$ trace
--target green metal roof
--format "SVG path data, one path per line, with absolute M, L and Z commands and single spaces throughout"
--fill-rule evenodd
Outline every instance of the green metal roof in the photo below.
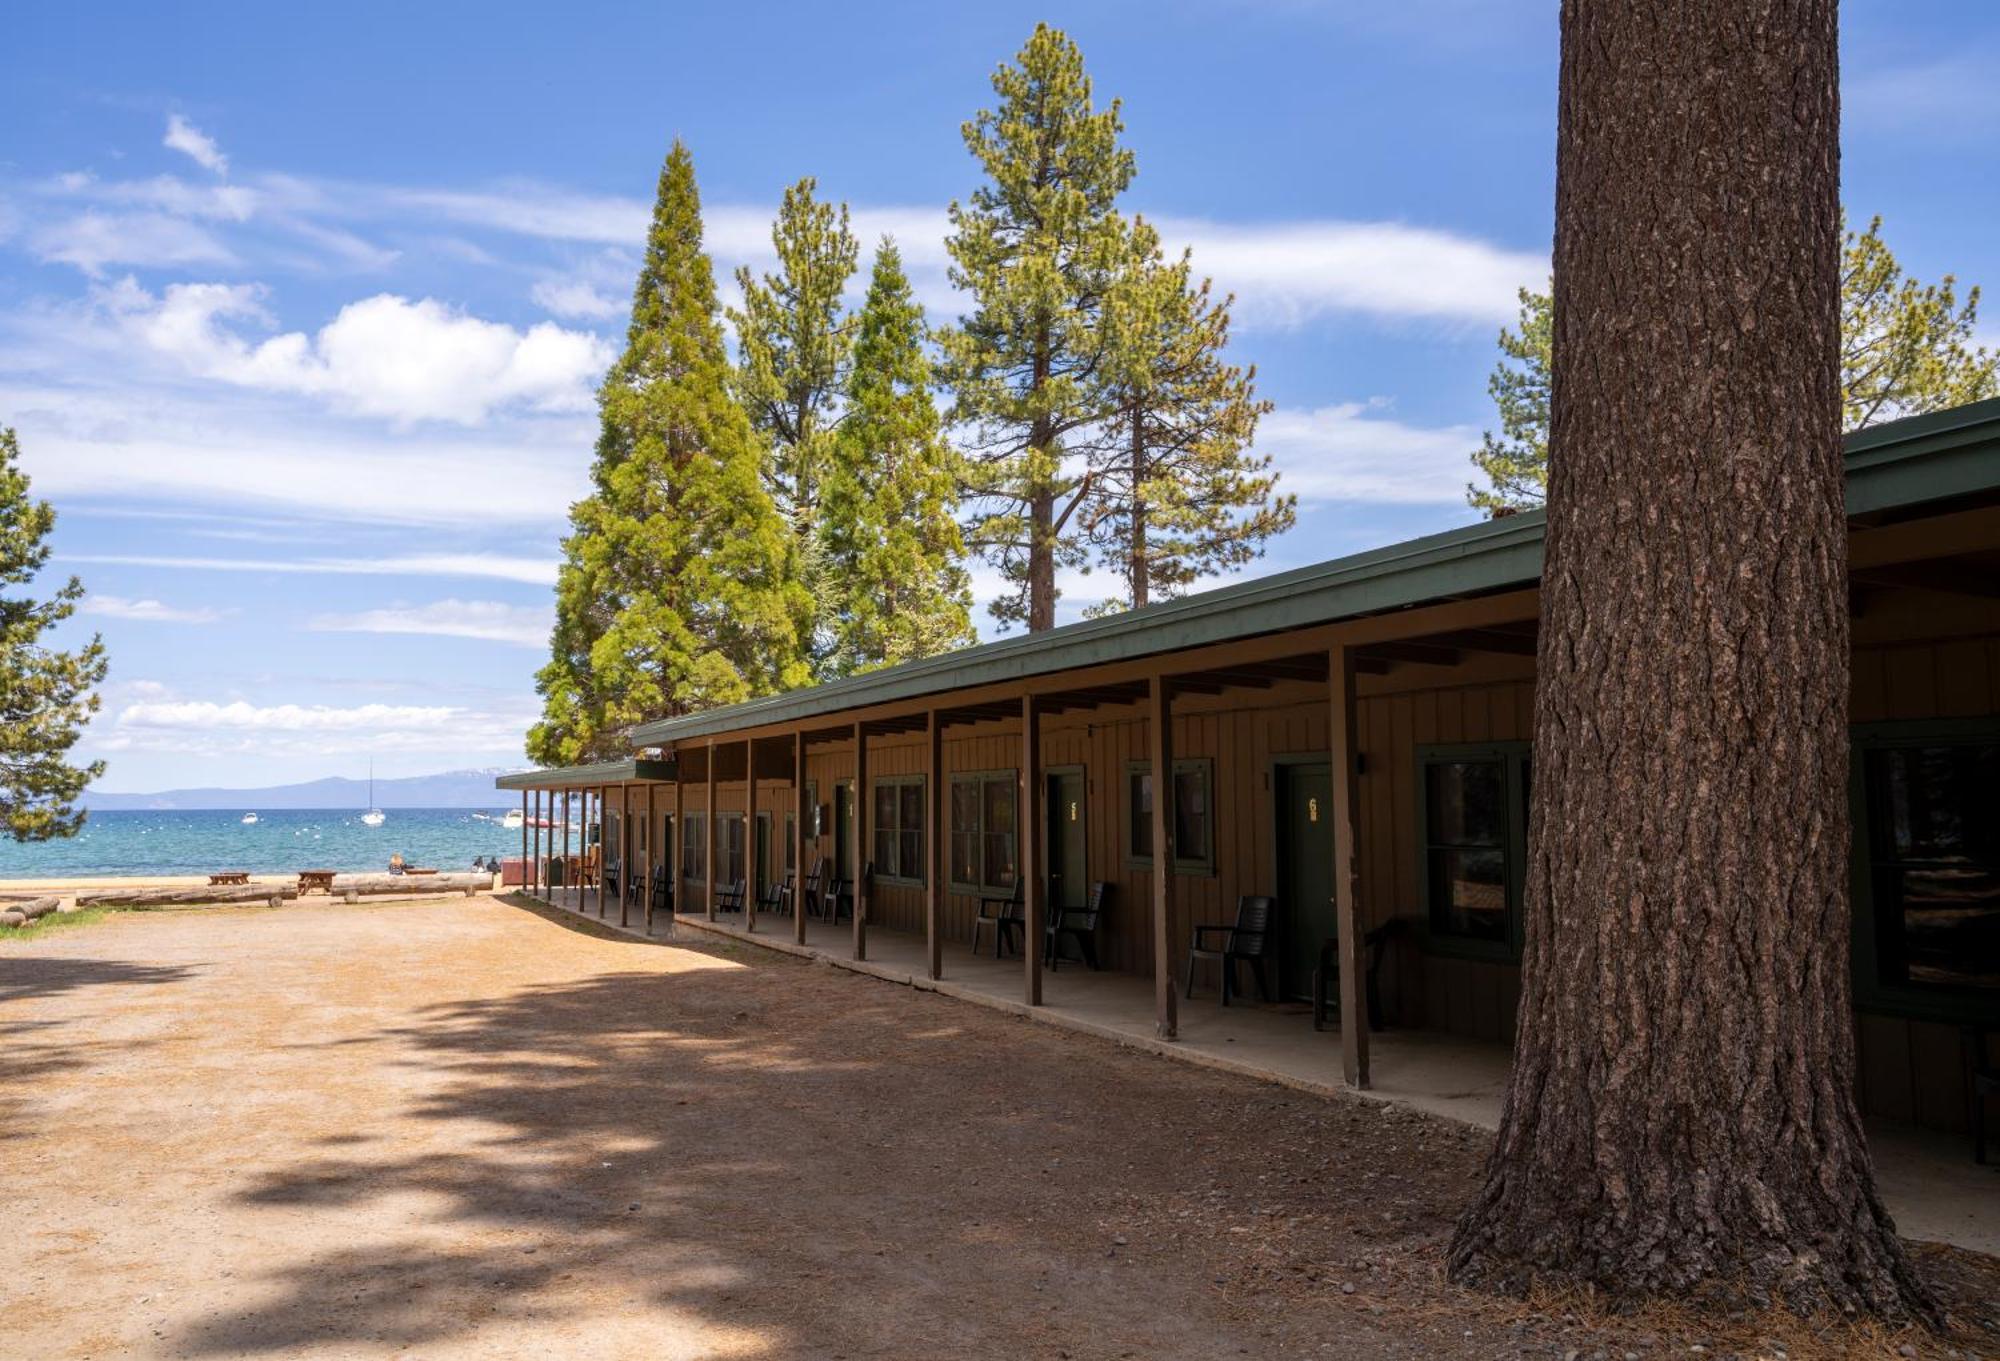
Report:
M 675 762 L 671 760 L 627 759 L 572 767 L 539 769 L 498 776 L 495 783 L 498 789 L 526 791 L 533 790 L 588 788 L 632 782 L 669 781 L 675 779 Z
M 642 724 L 631 735 L 635 746 L 670 744 L 758 726 L 804 721 L 853 709 L 1156 654 L 1536 584 L 1542 567 L 1544 513 L 1536 509 L 1110 616 L 1009 638 L 817 686 L 696 714 Z M 2000 398 L 1876 426 L 1847 438 L 1849 515 L 1874 513 L 2000 488 Z

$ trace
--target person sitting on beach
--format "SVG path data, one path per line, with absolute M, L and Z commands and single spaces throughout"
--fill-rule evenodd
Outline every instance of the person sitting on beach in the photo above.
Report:
M 399 853 L 393 853 L 388 862 L 388 872 L 392 875 L 402 875 L 405 867 L 405 858 Z

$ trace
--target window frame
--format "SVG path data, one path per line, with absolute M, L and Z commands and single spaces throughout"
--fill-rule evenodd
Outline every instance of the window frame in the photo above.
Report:
M 717 885 L 726 886 L 733 884 L 740 878 L 748 885 L 750 877 L 750 849 L 748 823 L 745 813 L 740 810 L 717 810 L 716 851 L 723 863 Z M 740 875 L 732 874 L 732 857 L 741 857 L 743 870 Z M 731 826 L 737 828 L 741 839 L 735 847 L 731 846 L 729 839 Z
M 679 820 L 682 826 L 676 831 L 681 838 L 679 876 L 683 882 L 706 885 L 708 876 L 706 826 L 706 813 L 698 810 L 688 810 L 683 812 Z
M 927 856 L 928 830 L 920 807 L 917 825 L 913 828 L 903 827 L 900 816 L 902 801 L 900 790 L 915 786 L 921 793 L 926 779 L 921 773 L 870 777 L 869 847 L 875 882 L 891 885 L 922 888 L 926 881 L 924 872 Z M 918 834 L 917 874 L 885 872 L 875 842 L 884 830 L 876 814 L 875 800 L 880 790 L 892 787 L 899 791 L 896 800 L 899 816 L 890 834 L 899 838 L 903 833 L 914 830 Z
M 2000 743 L 2000 714 L 1975 717 L 1885 721 L 1850 726 L 1849 796 L 1851 824 L 1850 869 L 1850 966 L 1854 1007 L 1859 1010 L 1956 1025 L 2000 1026 L 2000 999 L 1943 987 L 1882 980 L 1875 896 L 1875 830 L 1869 817 L 1867 779 L 1868 754 L 1881 749 Z
M 1191 771 L 1201 774 L 1207 805 L 1206 844 L 1198 856 L 1185 853 L 1186 848 L 1177 843 L 1174 869 L 1177 874 L 1212 877 L 1217 872 L 1215 851 L 1217 814 L 1214 758 L 1205 756 L 1175 758 L 1172 764 L 1175 777 Z M 1124 786 L 1126 864 L 1131 868 L 1150 869 L 1155 861 L 1150 852 L 1140 853 L 1137 844 L 1139 805 L 1136 782 L 1138 776 L 1151 776 L 1151 761 L 1133 760 L 1126 763 Z
M 1417 744 L 1414 755 L 1418 903 L 1425 951 L 1433 954 L 1504 963 L 1519 963 L 1523 947 L 1528 814 L 1526 773 L 1533 753 L 1531 741 L 1500 741 L 1475 743 Z M 1477 761 L 1497 761 L 1501 764 L 1506 830 L 1501 848 L 1504 861 L 1508 924 L 1506 940 L 1490 940 L 1440 929 L 1435 923 L 1432 907 L 1429 769 L 1433 766 L 1458 764 Z
M 978 791 L 973 807 L 978 824 L 970 830 L 978 850 L 980 876 L 984 879 L 985 859 L 985 790 L 989 783 L 1005 782 L 1014 806 L 1013 847 L 1014 878 L 1018 880 L 1020 867 L 1021 807 L 1019 773 L 1017 768 L 976 771 L 953 771 L 946 777 L 948 805 L 946 811 L 947 837 L 954 840 L 963 833 L 953 820 L 957 806 L 955 794 L 961 784 L 970 784 Z M 952 848 L 948 846 L 946 858 L 947 887 L 951 891 L 972 896 L 1000 896 L 1011 893 L 1014 887 L 1012 882 L 1005 885 L 961 880 L 956 875 Z

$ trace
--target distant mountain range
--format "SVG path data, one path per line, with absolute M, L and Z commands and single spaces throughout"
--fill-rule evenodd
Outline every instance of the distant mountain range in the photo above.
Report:
M 234 809 L 366 809 L 370 797 L 367 780 L 331 777 L 303 783 L 246 789 L 201 788 L 142 793 L 88 791 L 80 802 L 87 808 L 100 811 Z M 431 775 L 399 778 L 378 778 L 374 783 L 374 805 L 383 808 L 503 808 L 519 801 L 493 787 L 496 777 L 515 768 L 488 768 L 450 771 Z

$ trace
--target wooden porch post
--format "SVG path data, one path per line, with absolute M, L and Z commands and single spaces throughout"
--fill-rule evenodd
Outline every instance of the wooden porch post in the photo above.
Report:
M 528 810 L 529 798 L 528 790 L 523 789 L 521 796 L 521 811 L 523 819 L 521 830 L 521 857 L 523 864 L 521 879 L 521 885 L 525 889 L 528 882 L 529 848 L 529 814 Z M 504 891 L 504 874 L 502 887 Z
M 944 806 L 941 713 L 934 709 L 928 714 L 925 777 L 925 925 L 927 974 L 933 981 L 942 977 L 941 938 L 941 913 L 945 875 L 943 811 Z
M 746 934 L 755 931 L 759 872 L 761 863 L 762 839 L 758 826 L 757 789 L 754 739 L 745 739 L 746 763 L 745 838 L 746 862 L 746 878 L 744 898 L 744 921 Z
M 528 875 L 530 897 L 541 897 L 543 887 L 540 861 L 542 840 L 541 817 L 542 790 L 534 789 L 531 820 L 532 826 L 532 837 Z
M 1337 643 L 1329 651 L 1330 743 L 1333 771 L 1333 876 L 1339 963 L 1339 995 L 1343 1075 L 1348 1085 L 1362 1090 L 1370 1086 L 1363 938 L 1356 893 L 1356 818 L 1358 807 L 1358 769 L 1353 648 Z
M 1149 679 L 1149 746 L 1153 803 L 1151 821 L 1153 900 L 1153 941 L 1157 1036 L 1169 1040 L 1177 1039 L 1177 994 L 1171 956 L 1172 894 L 1175 847 L 1173 841 L 1174 823 L 1170 813 L 1173 757 L 1171 701 L 1166 677 L 1156 674 Z
M 1025 916 L 1023 950 L 1026 1004 L 1033 1006 L 1042 1004 L 1042 956 L 1047 909 L 1042 840 L 1046 833 L 1042 809 L 1044 798 L 1040 732 L 1040 711 L 1033 694 L 1022 698 L 1023 745 L 1021 759 L 1021 794 L 1017 827 L 1017 873 L 1023 876 Z
M 641 891 L 644 896 L 644 918 L 646 935 L 652 934 L 654 910 L 653 875 L 656 866 L 664 867 L 665 862 L 659 842 L 660 836 L 655 797 L 656 784 L 650 781 L 646 786 L 645 806 L 646 820 L 645 853 L 645 874 L 641 881 Z
M 711 738 L 707 746 L 706 787 L 706 818 L 704 830 L 704 869 L 705 915 L 709 922 L 716 920 L 716 895 L 717 793 L 716 746 Z
M 808 808 L 806 797 L 807 771 L 807 748 L 803 728 L 793 733 L 794 781 L 794 827 L 793 831 L 794 887 L 793 915 L 795 943 L 801 946 L 806 944 L 805 899 L 807 820 L 815 810 Z
M 850 866 L 854 876 L 853 901 L 853 959 L 866 960 L 867 875 L 864 854 L 869 844 L 867 833 L 867 817 L 872 802 L 868 798 L 865 731 L 861 723 L 854 724 L 855 755 L 853 784 L 854 812 L 850 828 L 852 843 Z
M 672 930 L 671 917 L 682 915 L 679 909 L 684 901 L 685 875 L 684 852 L 684 754 L 677 749 L 675 753 L 675 777 L 673 811 L 673 826 L 668 841 L 671 916 L 669 925 Z
M 592 806 L 594 802 L 597 833 L 598 873 L 595 888 L 596 914 L 602 918 L 605 910 L 604 893 L 605 873 L 608 856 L 604 810 L 605 804 L 605 790 L 602 785 L 584 793 L 585 814 L 584 821 L 585 830 L 584 835 L 587 844 L 593 817 Z
M 565 787 L 562 796 L 562 855 L 566 895 L 575 891 L 573 880 L 577 877 L 570 872 L 569 859 L 569 850 L 571 826 L 571 791 Z M 580 896 L 578 902 L 580 907 Z
M 621 867 L 620 892 L 620 928 L 629 926 L 630 883 L 632 879 L 635 841 L 632 830 L 630 785 L 621 783 L 620 863 Z

